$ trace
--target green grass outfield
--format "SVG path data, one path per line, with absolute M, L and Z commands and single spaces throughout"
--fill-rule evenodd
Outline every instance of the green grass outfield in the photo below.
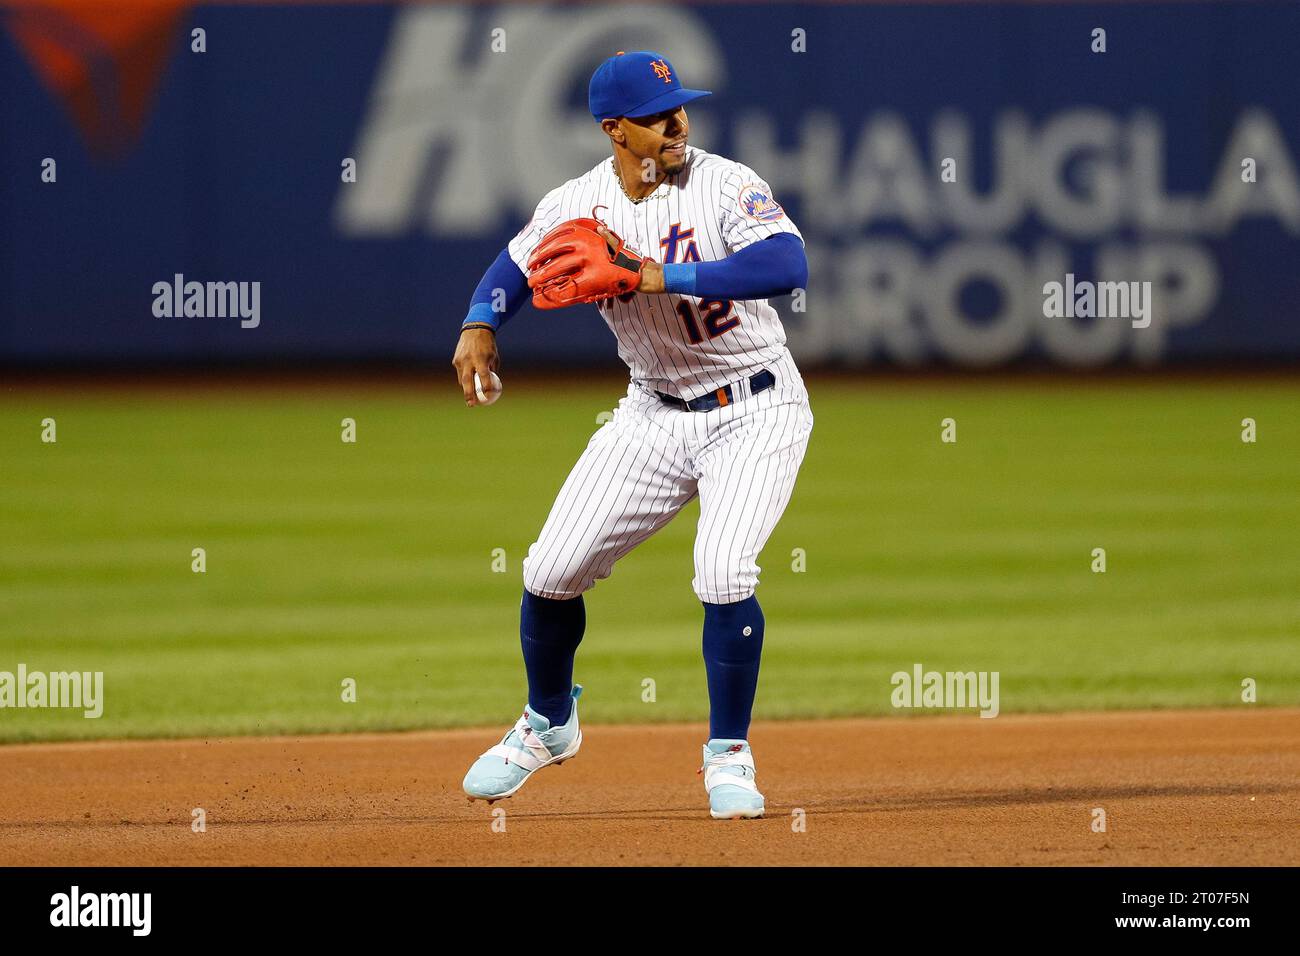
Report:
M 288 388 L 50 390 L 28 387 L 0 392 L 0 669 L 104 671 L 105 715 L 97 721 L 63 710 L 0 710 L 0 740 L 368 730 L 489 724 L 505 728 L 524 701 L 517 632 L 522 559 L 568 469 L 624 387 L 611 378 L 570 389 L 507 377 L 505 399 L 492 409 L 466 410 L 448 378 L 426 388 L 383 388 L 350 382 Z M 1260 706 L 1300 703 L 1300 385 L 1279 379 L 1179 381 L 1134 378 L 1092 383 L 979 379 L 864 382 L 809 379 L 817 423 L 792 504 L 761 559 L 768 628 L 757 711 L 763 719 L 891 713 L 889 675 L 921 662 L 927 669 L 1000 671 L 1002 711 L 1239 706 L 1242 678 L 1257 679 Z M 587 596 L 589 626 L 577 667 L 588 722 L 702 720 L 707 714 L 698 604 L 691 590 L 694 504 Z M 939 442 L 942 418 L 957 419 L 958 443 Z M 57 419 L 57 444 L 41 444 L 42 418 Z M 344 416 L 357 419 L 357 444 L 339 440 Z M 1257 419 L 1258 443 L 1241 442 L 1241 419 Z M 192 548 L 207 549 L 207 573 L 190 572 Z M 1107 573 L 1090 572 L 1092 548 L 1107 549 Z M 357 680 L 358 702 L 341 702 L 341 681 Z M 504 549 L 507 573 L 492 572 L 494 548 Z M 643 679 L 656 681 L 656 702 L 642 702 Z M 805 549 L 806 572 L 792 571 L 793 549 Z

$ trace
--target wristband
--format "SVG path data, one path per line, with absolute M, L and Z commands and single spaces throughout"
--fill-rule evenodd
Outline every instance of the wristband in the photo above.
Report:
M 488 303 L 480 302 L 472 305 L 461 327 L 462 331 L 468 327 L 481 327 L 496 332 L 500 324 L 500 317 Z
M 672 263 L 663 265 L 664 292 L 688 295 L 694 295 L 696 283 L 696 263 Z

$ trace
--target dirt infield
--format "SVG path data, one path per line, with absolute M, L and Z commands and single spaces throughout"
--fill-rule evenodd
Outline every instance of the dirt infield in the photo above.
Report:
M 466 766 L 501 730 L 316 737 L 25 745 L 0 748 L 0 865 L 463 864 L 510 865 L 577 864 L 1300 865 L 1300 710 L 1244 710 L 1031 716 L 912 718 L 756 724 L 751 735 L 769 813 L 762 821 L 711 821 L 697 770 L 703 726 L 587 726 L 580 758 L 541 773 L 494 818 L 484 803 L 468 804 L 458 786 Z M 191 830 L 193 808 L 206 811 L 206 833 Z M 1106 813 L 1106 832 L 1091 829 L 1097 806 Z

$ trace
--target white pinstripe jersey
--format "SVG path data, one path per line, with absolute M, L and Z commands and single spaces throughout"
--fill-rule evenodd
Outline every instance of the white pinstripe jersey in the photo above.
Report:
M 779 233 L 803 236 L 776 201 L 768 184 L 746 165 L 687 145 L 683 170 L 667 178 L 648 198 L 634 204 L 623 192 L 610 158 L 548 193 L 538 205 L 533 218 L 509 243 L 508 253 L 525 274 L 527 261 L 544 234 L 566 220 L 592 216 L 593 207 L 601 206 L 596 215 L 638 252 L 660 263 L 720 260 L 753 243 Z M 775 309 L 765 299 L 726 301 L 671 294 L 653 295 L 636 293 L 598 303 L 599 311 L 617 338 L 619 355 L 628 366 L 633 380 L 665 393 L 691 399 L 756 372 L 785 355 L 785 333 Z

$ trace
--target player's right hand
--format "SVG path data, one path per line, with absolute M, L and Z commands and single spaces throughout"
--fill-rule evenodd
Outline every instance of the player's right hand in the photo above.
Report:
M 481 381 L 487 383 L 490 379 L 490 373 L 499 369 L 499 361 L 495 333 L 485 328 L 471 328 L 463 331 L 458 342 L 452 362 L 464 394 L 466 404 L 471 407 L 480 404 L 475 393 L 474 374 L 478 373 Z

